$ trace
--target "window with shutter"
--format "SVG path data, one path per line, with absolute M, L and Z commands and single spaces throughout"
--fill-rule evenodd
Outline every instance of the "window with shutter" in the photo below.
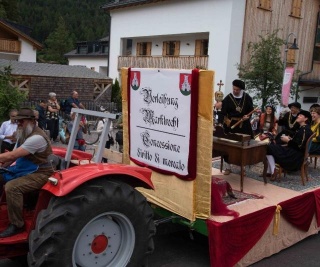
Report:
M 316 63 L 320 63 L 320 15 L 318 12 L 318 22 L 316 26 L 316 36 L 314 51 L 313 56 L 313 60 L 316 61 L 318 62 Z
M 196 40 L 195 47 L 195 56 L 207 56 L 208 54 L 208 39 L 203 39 L 201 40 Z
M 139 56 L 150 56 L 151 54 L 151 42 L 138 42 L 137 45 L 137 51 L 136 55 Z
M 163 44 L 163 56 L 179 56 L 180 54 L 180 41 L 165 41 Z
M 301 18 L 301 12 L 302 4 L 302 0 L 292 0 L 292 7 L 290 16 Z
M 259 0 L 259 4 L 258 8 L 266 10 L 271 11 L 271 0 Z

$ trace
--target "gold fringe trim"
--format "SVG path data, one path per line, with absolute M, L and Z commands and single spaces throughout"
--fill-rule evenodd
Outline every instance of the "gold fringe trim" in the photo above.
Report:
M 280 221 L 280 213 L 282 209 L 283 208 L 279 205 L 278 204 L 275 212 L 274 220 L 273 229 L 273 235 L 278 235 L 279 231 Z

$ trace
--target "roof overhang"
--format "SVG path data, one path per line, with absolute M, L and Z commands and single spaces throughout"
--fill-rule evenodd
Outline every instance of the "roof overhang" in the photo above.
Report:
M 100 7 L 106 11 L 107 11 L 124 8 L 136 6 L 142 5 L 155 3 L 160 2 L 167 1 L 169 0 L 125 0 L 121 1 L 121 0 L 119 1 L 112 1 L 114 2 L 109 1 L 108 3 Z
M 24 33 L 0 20 L 0 26 L 2 27 L 13 34 L 14 34 L 20 37 L 21 38 L 26 40 L 32 44 L 35 48 L 40 50 L 41 49 L 43 48 L 43 45 L 38 42 L 34 39 Z
M 320 80 L 299 80 L 299 86 L 309 86 L 316 87 L 320 87 Z

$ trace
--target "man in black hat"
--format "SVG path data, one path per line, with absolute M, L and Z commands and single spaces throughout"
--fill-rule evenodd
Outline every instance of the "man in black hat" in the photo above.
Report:
M 296 119 L 301 109 L 301 104 L 298 102 L 293 102 L 288 105 L 290 111 L 286 113 L 283 117 L 280 117 L 278 121 L 278 125 L 283 127 L 282 128 L 283 130 L 277 135 L 275 139 L 277 144 L 283 144 L 280 137 L 283 135 L 293 136 L 293 135 L 299 127 L 299 123 L 296 123 Z
M 303 162 L 306 145 L 308 139 L 313 133 L 309 125 L 312 119 L 311 114 L 307 111 L 301 110 L 296 119 L 296 124 L 299 126 L 295 133 L 291 136 L 285 135 L 281 136 L 281 141 L 287 145 L 285 146 L 281 145 L 272 143 L 268 145 L 267 153 L 268 167 L 267 173 L 271 174 L 271 180 L 275 180 L 277 178 L 278 174 L 275 167 L 276 162 L 278 164 L 287 171 L 294 171 L 299 170 Z
M 222 104 L 221 115 L 219 119 L 219 123 L 223 124 L 225 132 L 238 133 L 250 135 L 253 139 L 253 133 L 250 121 L 250 116 L 246 115 L 253 111 L 253 103 L 252 99 L 249 94 L 245 93 L 245 83 L 242 81 L 237 79 L 232 82 L 233 88 L 232 92 L 230 93 L 223 99 Z M 234 124 L 241 120 L 243 120 L 240 124 L 232 129 L 231 128 Z M 231 172 L 228 166 L 224 174 L 228 174 Z M 225 160 L 227 163 L 227 156 Z
M 0 166 L 9 166 L 8 169 L 11 172 L 4 172 L 0 174 L 0 184 L 5 184 L 5 189 L 9 222 L 9 226 L 5 230 L 0 233 L 0 238 L 9 237 L 24 231 L 23 206 L 23 194 L 41 189 L 52 173 L 52 167 L 48 161 L 48 157 L 52 152 L 51 143 L 44 131 L 39 128 L 36 123 L 33 109 L 27 108 L 19 109 L 17 116 L 14 118 L 17 120 L 18 126 L 16 134 L 17 140 L 17 147 L 12 151 L 0 154 Z M 13 161 L 15 164 L 10 165 Z

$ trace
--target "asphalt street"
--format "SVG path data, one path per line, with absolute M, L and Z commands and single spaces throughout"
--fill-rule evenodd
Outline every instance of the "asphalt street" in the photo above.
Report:
M 149 267 L 210 267 L 208 239 L 205 237 L 194 233 L 193 240 L 191 239 L 188 231 L 184 231 L 165 233 L 165 231 L 160 231 L 155 237 L 155 251 L 149 258 Z M 312 267 L 316 267 L 320 266 L 320 255 L 319 251 L 320 235 L 318 234 L 309 237 L 299 243 L 257 263 L 250 266 L 255 267 L 267 267 L 271 266 L 284 267 L 300 267 L 305 266 Z M 21 267 L 22 265 L 13 262 L 9 260 L 0 260 L 0 267 Z

